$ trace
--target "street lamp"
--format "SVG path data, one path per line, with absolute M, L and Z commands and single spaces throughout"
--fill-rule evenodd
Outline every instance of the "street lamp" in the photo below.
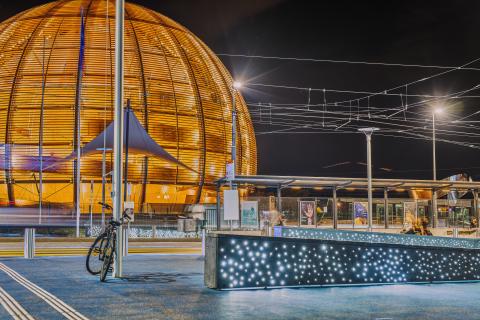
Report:
M 370 127 L 358 129 L 359 132 L 363 132 L 365 134 L 367 142 L 367 166 L 368 188 L 368 210 L 367 214 L 368 222 L 368 231 L 371 232 L 372 230 L 372 216 L 373 212 L 372 195 L 372 175 L 371 152 L 371 137 L 374 131 L 380 130 L 379 128 Z
M 433 108 L 432 117 L 432 150 L 433 172 L 433 180 L 435 181 L 437 180 L 436 167 L 436 128 L 435 123 L 436 115 L 441 115 L 444 111 L 444 109 L 440 106 L 436 106 Z M 432 196 L 432 209 L 433 217 L 432 226 L 433 228 L 437 227 L 437 214 L 438 216 L 437 209 L 437 196 L 436 189 L 433 189 Z
M 238 81 L 233 81 L 231 90 L 232 98 L 232 137 L 231 158 L 232 172 L 232 176 L 230 180 L 230 189 L 233 190 L 237 187 L 234 185 L 232 180 L 235 179 L 236 173 L 236 141 L 237 131 L 236 120 L 237 116 L 236 103 L 236 95 L 238 91 L 242 86 L 242 83 Z M 233 224 L 231 219 L 230 222 L 230 230 L 234 229 L 233 228 Z
M 231 158 L 233 166 L 233 176 L 235 176 L 236 170 L 236 137 L 237 133 L 236 122 L 237 115 L 236 106 L 236 95 L 238 91 L 243 85 L 242 83 L 238 81 L 234 81 L 232 85 L 232 139 Z
M 124 35 L 125 5 L 125 0 L 116 0 L 115 29 L 115 56 L 115 75 L 114 120 L 114 142 L 113 151 L 114 155 L 112 181 L 112 196 L 113 208 L 112 213 L 114 221 L 119 221 L 122 216 L 122 164 L 123 142 L 123 121 L 124 89 Z M 121 278 L 123 273 L 123 253 L 124 249 L 123 244 L 123 229 L 121 224 L 117 229 L 116 238 L 116 245 L 114 259 L 114 270 L 113 274 L 115 278 Z
M 434 108 L 432 114 L 432 124 L 433 128 L 432 132 L 433 148 L 433 180 L 437 181 L 436 172 L 436 134 L 435 129 L 436 131 L 435 122 L 435 116 L 443 113 L 444 109 L 438 106 Z
M 238 90 L 239 89 L 243 86 L 243 83 L 238 81 L 234 81 L 233 84 L 233 88 Z

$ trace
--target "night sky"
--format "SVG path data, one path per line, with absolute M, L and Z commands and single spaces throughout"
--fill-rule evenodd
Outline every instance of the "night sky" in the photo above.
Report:
M 311 1 L 249 0 L 237 1 L 137 0 L 136 2 L 166 15 L 185 26 L 198 36 L 216 53 L 362 61 L 447 66 L 459 66 L 480 57 L 480 45 L 478 34 L 480 27 L 480 1 Z M 365 137 L 353 127 L 372 125 L 367 115 L 367 100 L 361 100 L 359 113 L 355 100 L 367 94 L 359 94 L 312 91 L 309 104 L 320 104 L 326 101 L 328 111 L 343 111 L 343 122 L 322 119 L 323 105 L 298 114 L 316 116 L 307 120 L 314 121 L 322 130 L 307 128 L 292 129 L 283 134 L 261 134 L 267 132 L 289 128 L 278 124 L 293 123 L 307 119 L 282 115 L 280 109 L 260 108 L 256 104 L 295 104 L 297 110 L 308 102 L 308 91 L 269 88 L 248 84 L 242 91 L 251 109 L 257 134 L 259 174 L 335 176 L 364 177 L 367 169 L 361 163 L 366 162 Z M 239 58 L 221 56 L 222 60 L 235 77 L 249 83 L 351 91 L 378 92 L 442 72 L 446 69 L 362 65 L 318 62 L 303 62 Z M 393 134 L 391 122 L 378 118 L 376 124 L 383 132 L 403 137 L 388 137 L 374 134 L 373 147 L 374 177 L 416 178 L 431 179 L 432 175 L 432 141 L 405 138 L 414 134 L 431 135 L 431 105 L 419 104 L 409 114 L 399 113 L 400 125 L 418 127 L 408 134 Z M 480 146 L 480 131 L 475 123 L 452 126 L 451 122 L 479 110 L 480 98 L 472 97 L 445 101 L 446 111 L 437 122 L 437 138 Z M 438 179 L 460 172 L 470 173 L 476 180 L 480 179 L 479 149 L 438 141 L 437 146 Z M 458 70 L 430 80 L 391 92 L 424 95 L 443 95 L 467 89 L 479 84 L 479 70 Z M 0 13 L 1 20 L 30 7 L 47 2 L 38 0 L 12 1 L 1 0 Z M 401 110 L 405 97 L 396 96 L 373 96 L 369 102 L 370 108 L 396 108 Z M 322 124 L 331 125 L 330 130 L 348 120 L 352 121 L 336 133 L 325 133 Z M 354 100 L 352 109 L 327 104 L 346 100 Z M 425 98 L 408 97 L 408 103 L 413 104 Z M 472 90 L 467 96 L 480 96 L 480 90 Z M 444 135 L 441 129 L 450 130 L 450 135 Z M 480 68 L 480 62 L 468 66 Z M 480 120 L 478 115 L 467 120 Z M 293 133 L 307 131 L 317 133 Z

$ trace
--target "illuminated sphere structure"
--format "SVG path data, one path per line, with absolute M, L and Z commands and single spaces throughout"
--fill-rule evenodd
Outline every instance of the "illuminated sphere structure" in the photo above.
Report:
M 25 11 L 0 24 L 0 129 L 1 149 L 0 198 L 4 204 L 20 206 L 39 203 L 40 171 L 42 175 L 43 204 L 61 203 L 73 208 L 76 201 L 76 162 L 77 137 L 82 148 L 104 131 L 113 119 L 115 22 L 115 0 L 59 0 Z M 232 114 L 232 94 L 235 94 L 237 117 L 237 174 L 256 174 L 256 146 L 252 123 L 245 103 L 239 92 L 234 93 L 232 78 L 221 62 L 207 46 L 186 28 L 157 12 L 127 2 L 125 18 L 125 100 L 130 99 L 133 112 L 151 138 L 167 152 L 192 170 L 141 152 L 130 152 L 128 174 L 130 198 L 141 211 L 158 211 L 157 204 L 215 203 L 213 181 L 225 175 L 225 165 L 231 160 Z M 91 154 L 82 155 L 79 186 L 81 211 L 87 212 L 91 203 L 98 213 L 97 201 L 101 201 L 103 150 Z M 106 172 L 111 171 L 112 155 L 109 150 L 106 156 Z M 108 200 L 111 188 L 109 177 L 106 192 Z M 40 154 L 44 155 L 40 169 Z

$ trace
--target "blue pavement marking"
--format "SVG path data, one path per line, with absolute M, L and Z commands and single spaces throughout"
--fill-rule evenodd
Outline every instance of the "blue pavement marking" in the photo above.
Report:
M 125 279 L 111 279 L 106 283 L 100 283 L 98 277 L 89 275 L 85 270 L 83 257 L 44 257 L 31 260 L 19 259 L 0 259 L 4 263 L 44 289 L 55 295 L 90 319 L 272 319 L 426 319 L 478 320 L 480 312 L 480 283 L 417 285 L 396 285 L 357 287 L 336 287 L 268 290 L 216 291 L 203 287 L 203 261 L 199 256 L 136 255 L 125 257 Z M 33 313 L 49 306 L 44 303 L 39 304 L 31 300 L 32 307 L 24 297 L 23 306 Z M 6 280 L 0 276 L 0 286 Z M 23 294 L 15 292 L 18 300 Z M 15 285 L 10 283 L 10 290 L 14 290 Z
M 29 312 L 24 309 L 11 295 L 2 288 L 0 286 L 0 303 L 7 312 L 9 313 L 11 317 L 17 320 L 34 320 L 34 319 Z
M 66 318 L 70 320 L 89 320 L 76 310 L 70 306 L 66 304 L 59 298 L 38 286 L 14 270 L 10 268 L 4 264 L 0 262 L 0 270 L 12 279 L 28 290 L 35 295 L 41 298 L 45 302 Z
M 0 272 L 0 286 L 10 295 L 28 312 L 37 320 L 43 320 L 41 319 L 50 320 L 61 320 L 65 319 L 61 314 L 56 311 L 45 302 L 41 299 L 25 288 L 1 271 Z M 0 319 L 9 319 L 9 317 L 2 318 L 0 312 Z
M 5 308 L 0 304 L 0 319 L 10 319 L 12 318 Z M 1 276 L 0 278 L 1 280 Z
M 11 317 L 9 313 L 3 308 L 4 307 L 0 305 L 0 319 L 10 319 Z

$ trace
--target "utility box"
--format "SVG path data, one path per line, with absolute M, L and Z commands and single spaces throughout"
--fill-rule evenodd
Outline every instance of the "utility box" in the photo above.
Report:
M 205 245 L 204 273 L 204 284 L 209 288 L 218 289 L 218 268 L 217 264 L 218 254 L 217 250 L 218 248 L 218 238 L 217 234 L 209 233 L 206 238 Z

